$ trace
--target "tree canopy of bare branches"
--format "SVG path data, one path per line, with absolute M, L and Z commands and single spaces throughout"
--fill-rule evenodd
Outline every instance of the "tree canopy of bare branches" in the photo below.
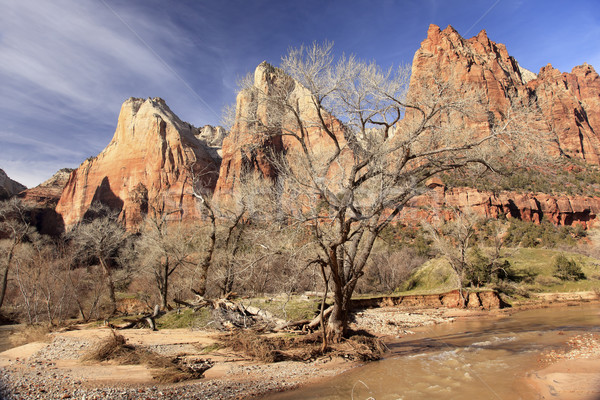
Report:
M 532 150 L 531 144 L 523 145 L 529 136 L 528 121 L 535 119 L 523 108 L 515 107 L 503 111 L 502 118 L 490 117 L 475 88 L 466 96 L 459 94 L 447 83 L 438 81 L 434 70 L 428 82 L 412 82 L 413 87 L 409 92 L 410 68 L 383 69 L 373 62 L 364 62 L 352 56 L 334 57 L 331 42 L 292 49 L 282 60 L 281 69 L 264 64 L 257 69 L 254 84 L 242 90 L 256 104 L 243 115 L 246 125 L 257 137 L 280 138 L 284 151 L 275 151 L 267 156 L 277 172 L 272 187 L 261 194 L 260 208 L 280 223 L 295 224 L 310 232 L 317 249 L 310 262 L 323 266 L 324 276 L 331 282 L 335 303 L 327 325 L 327 337 L 338 342 L 347 331 L 350 299 L 367 263 L 377 237 L 388 224 L 392 223 L 409 200 L 425 191 L 428 179 L 441 172 L 473 166 L 494 171 L 519 151 Z
M 123 226 L 118 220 L 118 214 L 107 207 L 100 204 L 92 204 L 89 212 L 95 217 L 82 221 L 68 234 L 76 247 L 80 259 L 91 259 L 96 261 L 101 267 L 104 274 L 106 283 L 108 289 L 110 304 L 110 315 L 115 314 L 117 307 L 113 270 L 117 265 L 117 260 L 119 256 L 119 250 L 125 246 L 129 235 Z

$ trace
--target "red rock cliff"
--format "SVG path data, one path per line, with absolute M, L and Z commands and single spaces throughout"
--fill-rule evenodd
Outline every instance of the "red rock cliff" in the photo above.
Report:
M 412 67 L 411 90 L 417 90 L 419 85 L 426 85 L 432 71 L 436 71 L 436 77 L 449 83 L 455 89 L 468 95 L 468 84 L 474 84 L 482 89 L 489 110 L 498 118 L 503 118 L 503 112 L 509 104 L 526 106 L 540 111 L 543 117 L 539 124 L 540 129 L 548 130 L 554 135 L 563 154 L 595 164 L 600 164 L 600 78 L 591 66 L 586 64 L 574 68 L 571 73 L 561 73 L 550 66 L 542 68 L 538 76 L 520 67 L 516 60 L 508 54 L 506 47 L 502 44 L 491 41 L 484 30 L 471 39 L 464 39 L 450 26 L 443 30 L 431 24 L 426 38 L 415 54 Z
M 448 189 L 441 185 L 433 185 L 432 189 L 427 194 L 413 198 L 401 214 L 401 220 L 417 223 L 432 218 L 434 209 L 443 214 L 444 209 L 453 208 L 468 209 L 484 217 L 493 218 L 504 217 L 539 223 L 545 218 L 556 225 L 579 225 L 585 228 L 589 228 L 595 225 L 600 217 L 600 198 L 596 197 L 556 195 L 550 195 L 542 193 L 519 193 L 507 191 L 503 191 L 496 193 L 481 191 L 469 188 L 454 188 Z
M 56 208 L 56 212 L 61 215 L 67 228 L 83 219 L 92 202 L 98 201 L 120 211 L 120 216 L 128 228 L 135 227 L 147 213 L 181 210 L 173 216 L 192 220 L 199 217 L 195 201 L 191 194 L 191 179 L 188 173 L 190 166 L 198 173 L 206 177 L 205 186 L 212 189 L 216 180 L 217 164 L 200 141 L 194 136 L 195 128 L 179 119 L 160 98 L 146 100 L 131 98 L 123 103 L 114 136 L 108 146 L 96 157 L 86 160 L 71 174 Z

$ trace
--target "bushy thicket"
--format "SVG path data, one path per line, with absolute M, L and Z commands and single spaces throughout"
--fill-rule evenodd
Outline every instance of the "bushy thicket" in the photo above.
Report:
M 580 226 L 573 227 L 571 226 L 556 226 L 545 219 L 539 224 L 512 219 L 511 218 L 505 241 L 507 246 L 512 247 L 538 247 L 553 248 L 559 246 L 575 246 L 578 240 L 586 236 L 586 231 Z
M 568 258 L 562 254 L 556 256 L 553 263 L 553 276 L 562 280 L 570 280 L 577 281 L 575 280 L 585 279 L 585 276 L 580 265 L 578 265 L 576 261 Z

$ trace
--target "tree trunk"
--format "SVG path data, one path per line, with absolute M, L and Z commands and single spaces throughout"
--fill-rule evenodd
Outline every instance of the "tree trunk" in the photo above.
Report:
M 327 321 L 327 332 L 326 330 L 327 340 L 331 343 L 340 343 L 342 339 L 346 333 L 348 329 L 348 310 L 347 305 L 344 305 L 343 299 L 339 299 L 335 295 L 335 302 L 333 306 L 333 310 L 329 316 L 329 321 Z
M 166 310 L 167 310 L 168 306 L 168 281 L 169 277 L 168 270 L 168 263 L 165 267 L 164 265 L 162 288 L 161 289 L 161 309 Z
M 7 288 L 8 275 L 9 271 L 9 265 L 6 265 L 2 275 L 2 280 L 0 288 L 0 310 L 2 307 L 5 296 Z
M 7 261 L 6 266 L 3 272 L 0 285 L 0 309 L 2 308 L 3 302 L 6 294 L 8 278 L 9 271 L 12 261 L 14 254 L 14 250 L 16 246 L 16 242 L 13 242 L 11 247 L 7 256 Z
M 110 308 L 110 316 L 115 315 L 117 310 L 117 304 L 116 300 L 114 282 L 112 276 L 111 270 L 102 258 L 99 257 L 100 262 L 104 272 L 109 292 Z
M 197 288 L 198 289 L 193 292 L 196 294 L 202 297 L 204 297 L 206 293 L 207 269 L 202 268 L 200 272 L 200 275 L 196 286 Z

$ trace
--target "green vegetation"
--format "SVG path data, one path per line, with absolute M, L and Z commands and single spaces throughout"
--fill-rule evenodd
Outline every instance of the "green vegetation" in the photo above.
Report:
M 510 248 L 502 251 L 503 260 L 511 264 L 511 275 L 499 285 L 493 283 L 488 286 L 510 294 L 522 295 L 529 292 L 559 292 L 592 291 L 598 287 L 600 278 L 600 260 L 573 252 L 539 248 Z M 442 257 L 438 257 L 427 262 L 412 275 L 404 287 L 402 294 L 417 294 L 440 293 L 456 289 L 456 284 L 450 264 Z
M 571 247 L 576 245 L 580 239 L 586 236 L 586 231 L 579 226 L 575 227 L 567 226 L 556 226 L 545 219 L 539 224 L 511 219 L 504 242 L 506 246 L 515 247 L 524 247 L 528 248 L 535 247 L 540 247 L 551 248 L 559 246 L 567 246 Z
M 585 279 L 585 276 L 577 262 L 572 259 L 567 259 L 562 253 L 555 258 L 553 267 L 554 269 L 554 276 L 562 280 L 571 280 L 575 281 Z
M 202 308 L 197 311 L 190 309 L 186 309 L 169 312 L 156 320 L 157 328 L 162 329 L 191 328 L 203 328 L 207 327 L 211 319 L 211 310 L 208 308 Z
M 443 183 L 450 187 L 470 187 L 486 191 L 497 191 L 501 190 L 523 192 L 538 192 L 552 194 L 579 195 L 592 196 L 600 194 L 600 172 L 597 166 L 586 164 L 578 160 L 570 160 L 564 159 L 558 165 L 549 167 L 541 165 L 528 168 L 517 168 L 501 176 L 494 176 L 494 179 L 482 179 L 482 174 L 469 171 L 453 171 L 442 175 Z

